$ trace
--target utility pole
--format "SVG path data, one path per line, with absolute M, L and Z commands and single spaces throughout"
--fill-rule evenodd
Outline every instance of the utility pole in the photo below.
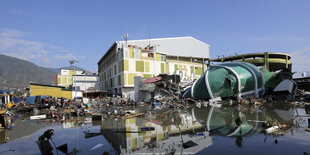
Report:
M 72 81 L 73 79 L 72 84 L 74 88 L 75 93 L 75 96 L 74 96 L 76 99 L 76 86 L 74 87 L 75 81 L 74 73 L 76 76 L 76 71 L 75 64 L 79 62 L 78 60 L 69 60 L 70 65 L 72 65 L 73 63 L 74 67 L 74 72 L 72 76 Z

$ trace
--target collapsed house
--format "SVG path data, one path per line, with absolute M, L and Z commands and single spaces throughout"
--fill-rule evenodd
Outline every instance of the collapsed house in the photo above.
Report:
M 178 75 L 173 75 L 161 74 L 152 78 L 142 80 L 142 78 L 140 77 L 135 77 L 135 89 L 134 87 L 135 92 L 135 96 L 134 101 L 137 102 L 152 102 L 153 99 L 158 100 L 168 99 L 172 99 L 176 97 L 181 93 L 176 91 L 181 90 L 179 85 L 180 81 L 180 76 Z

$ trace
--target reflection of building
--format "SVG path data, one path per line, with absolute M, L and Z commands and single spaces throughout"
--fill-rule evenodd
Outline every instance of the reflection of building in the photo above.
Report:
M 157 39 L 139 40 L 119 41 L 115 42 L 100 60 L 98 63 L 98 71 L 100 79 L 100 89 L 116 94 L 127 93 L 133 91 L 134 81 L 134 76 L 140 76 L 145 78 L 149 78 L 159 74 L 180 74 L 184 78 L 190 79 L 197 78 L 201 75 L 206 66 L 203 62 L 209 59 L 209 45 L 191 37 L 179 37 L 175 38 L 165 38 Z
M 41 123 L 36 123 L 32 121 L 28 121 L 17 119 L 12 123 L 14 127 L 12 130 L 6 129 L 2 129 L 4 130 L 0 131 L 0 144 L 9 141 L 15 141 L 13 140 L 19 139 L 23 137 L 26 137 L 35 133 L 41 129 L 45 128 L 52 125 L 53 124 Z
M 176 152 L 179 153 L 183 150 L 183 153 L 196 153 L 212 144 L 212 139 L 209 137 L 207 132 L 203 132 L 203 136 L 195 136 L 191 137 L 187 132 L 191 132 L 194 130 L 203 131 L 205 130 L 200 130 L 202 126 L 189 115 L 184 113 L 179 116 L 181 121 L 179 127 L 176 125 L 161 125 L 154 123 L 156 120 L 147 121 L 147 120 L 136 118 L 132 118 L 115 122 L 115 120 L 105 120 L 102 125 L 101 132 L 104 136 L 112 145 L 117 152 L 121 154 L 132 153 L 153 153 L 154 150 L 157 153 L 167 153 L 167 149 L 172 148 L 176 149 Z M 190 148 L 182 150 L 182 146 L 180 134 L 180 130 L 184 134 L 182 137 L 184 142 L 191 140 L 198 144 L 197 146 Z M 154 127 L 155 130 L 147 131 L 142 131 L 141 127 Z

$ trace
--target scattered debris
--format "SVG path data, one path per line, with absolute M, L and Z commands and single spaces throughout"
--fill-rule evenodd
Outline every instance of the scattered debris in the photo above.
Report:
M 37 119 L 45 119 L 46 117 L 46 115 L 39 115 L 35 116 L 30 116 L 31 121 L 32 120 Z
M 223 105 L 219 104 L 222 100 L 220 97 L 217 97 L 209 100 L 209 105 L 212 106 L 219 108 Z
M 92 115 L 92 121 L 98 120 L 102 120 L 102 115 Z
M 68 153 L 68 147 L 67 143 L 65 144 L 63 144 L 55 148 L 62 152 L 66 154 Z
M 1 110 L 0 113 L 0 129 L 3 128 L 7 128 L 8 127 L 8 123 L 7 114 L 5 110 Z
M 199 145 L 191 140 L 188 141 L 183 144 L 184 149 L 185 147 L 185 149 Z
M 297 84 L 292 80 L 286 79 L 282 81 L 281 81 L 274 90 L 273 96 L 273 100 L 281 100 L 294 101 L 297 90 Z
M 271 133 L 275 132 L 279 130 L 279 126 L 275 126 L 265 129 L 266 133 Z
M 105 144 L 100 143 L 90 149 L 90 151 L 94 150 L 103 146 Z

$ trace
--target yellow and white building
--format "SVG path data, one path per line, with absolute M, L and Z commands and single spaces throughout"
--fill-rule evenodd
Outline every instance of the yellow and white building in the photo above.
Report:
M 182 80 L 187 79 L 195 79 L 199 78 L 203 71 L 207 67 L 204 62 L 209 59 L 209 52 L 210 46 L 192 37 L 178 37 L 174 38 L 164 38 L 156 39 L 138 40 L 116 41 L 98 62 L 99 83 L 100 89 L 114 94 L 125 95 L 128 93 L 133 93 L 134 89 L 134 76 L 140 76 L 146 78 L 150 78 L 160 74 L 180 74 Z
M 71 87 L 73 82 L 74 78 L 73 80 L 73 75 L 86 75 L 86 71 L 78 67 L 69 66 L 69 67 L 60 68 L 60 74 L 57 74 L 56 81 L 57 86 L 60 86 L 67 87 L 71 85 Z

